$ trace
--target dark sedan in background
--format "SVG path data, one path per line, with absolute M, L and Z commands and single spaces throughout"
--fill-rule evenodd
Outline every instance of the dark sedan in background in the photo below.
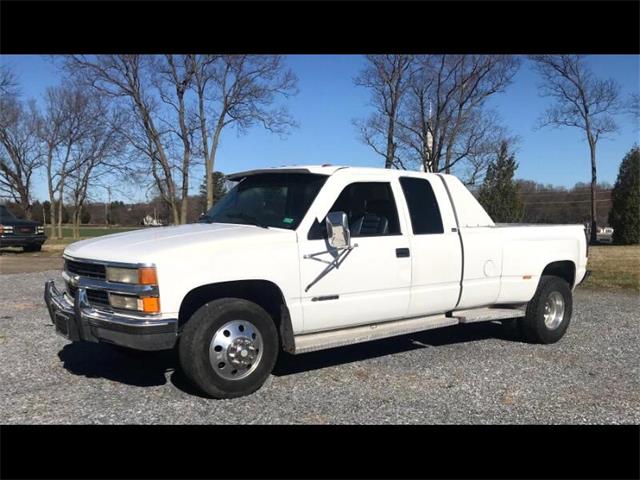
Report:
M 44 232 L 44 228 L 40 222 L 24 219 L 20 219 L 11 212 L 4 205 L 0 205 L 0 247 L 23 247 L 24 251 L 40 251 L 46 239 Z

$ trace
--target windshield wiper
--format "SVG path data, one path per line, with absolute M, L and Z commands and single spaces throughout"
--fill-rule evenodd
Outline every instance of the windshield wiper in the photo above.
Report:
M 241 220 L 245 220 L 251 223 L 252 225 L 267 229 L 269 229 L 269 226 L 262 223 L 255 217 L 244 213 L 234 213 L 232 214 L 227 214 L 226 217 L 231 218 L 236 218 Z

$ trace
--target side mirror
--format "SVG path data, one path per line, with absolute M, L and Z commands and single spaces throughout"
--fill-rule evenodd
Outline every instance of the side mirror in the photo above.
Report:
M 348 222 L 348 218 L 345 212 L 340 211 L 336 212 L 330 212 L 325 219 L 329 245 L 334 248 L 339 249 L 345 249 L 351 247 L 350 231 Z

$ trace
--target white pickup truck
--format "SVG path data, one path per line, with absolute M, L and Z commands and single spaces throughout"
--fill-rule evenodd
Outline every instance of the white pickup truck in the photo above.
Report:
M 261 169 L 227 176 L 238 184 L 196 224 L 146 229 L 76 242 L 65 248 L 64 289 L 58 290 L 52 280 L 45 284 L 45 300 L 57 332 L 74 341 L 106 342 L 130 349 L 155 350 L 178 348 L 181 367 L 191 381 L 211 397 L 224 398 L 246 395 L 258 389 L 270 375 L 280 350 L 296 354 L 462 323 L 498 320 L 515 325 L 526 341 L 546 343 L 558 342 L 568 328 L 572 311 L 572 290 L 587 276 L 587 241 L 583 225 L 496 225 L 457 177 L 442 174 L 326 165 Z

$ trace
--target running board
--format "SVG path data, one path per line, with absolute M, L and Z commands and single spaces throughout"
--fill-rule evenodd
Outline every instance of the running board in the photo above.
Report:
M 367 325 L 316 333 L 298 335 L 294 336 L 296 354 L 360 343 L 382 338 L 411 333 L 458 324 L 458 319 L 447 317 L 443 314 Z
M 304 353 L 354 344 L 400 335 L 460 324 L 524 317 L 524 310 L 517 308 L 480 308 L 455 311 L 447 315 L 441 314 L 352 327 L 324 332 L 294 335 L 294 354 Z
M 494 308 L 488 307 L 486 308 L 482 308 L 453 311 L 451 317 L 458 318 L 459 323 L 463 324 L 487 321 L 500 320 L 524 317 L 525 315 L 525 310 L 520 308 Z

